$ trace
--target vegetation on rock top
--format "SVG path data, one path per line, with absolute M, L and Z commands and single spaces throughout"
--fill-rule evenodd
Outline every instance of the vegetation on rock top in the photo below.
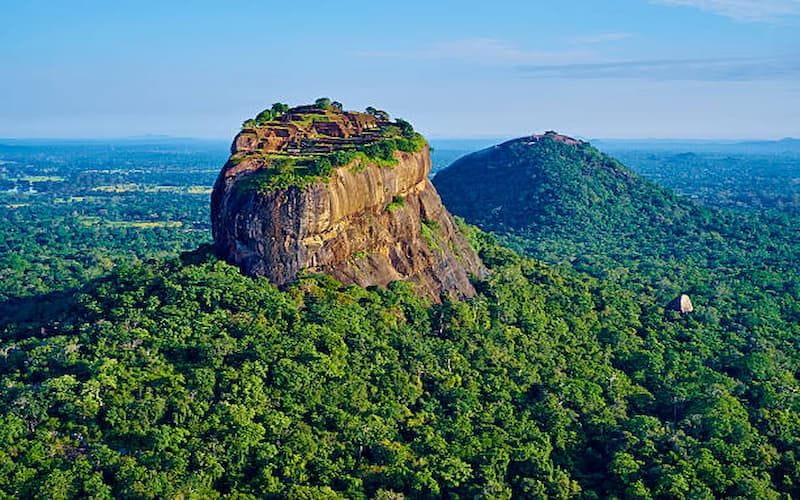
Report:
M 397 163 L 396 152 L 418 152 L 428 145 L 422 134 L 417 133 L 409 122 L 399 119 L 392 120 L 387 112 L 369 106 L 364 113 L 343 110 L 341 103 L 325 98 L 320 98 L 312 105 L 292 107 L 278 102 L 243 124 L 243 132 L 253 133 L 260 137 L 267 136 L 280 129 L 282 137 L 289 137 L 277 145 L 265 141 L 255 148 L 235 151 L 230 160 L 234 165 L 244 161 L 258 161 L 263 165 L 254 173 L 248 175 L 241 188 L 247 190 L 255 189 L 262 192 L 294 186 L 304 187 L 313 183 L 328 181 L 334 168 L 349 166 L 357 170 L 371 164 L 383 167 L 394 167 Z

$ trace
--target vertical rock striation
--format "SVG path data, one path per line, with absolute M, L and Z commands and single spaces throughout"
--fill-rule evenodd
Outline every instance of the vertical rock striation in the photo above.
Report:
M 275 130 L 244 130 L 234 141 L 232 156 L 218 177 L 212 196 L 212 225 L 216 251 L 220 257 L 240 267 L 245 274 L 266 277 L 279 286 L 291 282 L 302 272 L 326 273 L 347 284 L 385 286 L 396 279 L 414 282 L 420 292 L 437 302 L 444 294 L 461 299 L 475 294 L 469 277 L 484 275 L 485 268 L 459 231 L 428 177 L 431 165 L 427 145 L 416 152 L 393 151 L 394 166 L 383 166 L 361 159 L 333 169 L 324 179 L 315 178 L 307 184 L 267 189 L 254 188 L 248 180 L 270 166 L 260 156 L 248 154 L 242 158 L 241 151 L 252 152 L 262 137 L 275 137 Z M 329 141 L 329 133 L 339 137 L 347 135 L 330 115 L 309 125 L 309 133 L 299 143 L 307 150 L 318 151 L 321 143 L 344 147 L 348 142 Z M 357 133 L 346 138 L 364 142 L 364 138 Z M 298 113 L 289 116 L 296 120 Z

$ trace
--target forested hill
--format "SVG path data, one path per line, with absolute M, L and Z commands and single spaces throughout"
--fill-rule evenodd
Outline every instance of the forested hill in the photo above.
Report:
M 611 157 L 603 154 L 589 144 L 552 133 L 515 139 L 463 157 L 436 175 L 434 182 L 447 206 L 455 213 L 487 230 L 503 232 L 525 230 L 532 236 L 555 230 L 608 231 L 618 233 L 633 233 L 643 228 L 667 232 L 678 232 L 679 227 L 690 230 L 707 223 L 710 214 L 695 204 L 686 202 L 668 190 L 649 183 Z
M 66 296 L 34 298 L 3 315 L 0 408 L 0 493 L 13 497 L 235 497 L 308 498 L 570 497 L 701 498 L 724 497 L 769 498 L 800 493 L 797 351 L 790 336 L 767 330 L 757 337 L 704 318 L 643 306 L 627 291 L 520 258 L 482 234 L 464 227 L 491 272 L 473 300 L 432 306 L 401 282 L 386 289 L 343 286 L 324 276 L 308 277 L 282 292 L 263 279 L 248 278 L 202 249 L 179 260 L 116 268 L 112 274 Z
M 704 209 L 645 182 L 586 144 L 554 135 L 510 144 L 519 151 L 491 164 L 495 186 L 476 164 L 463 192 L 491 190 L 522 205 L 478 219 L 497 204 L 467 215 L 497 232 L 506 243 L 557 265 L 522 257 L 470 225 L 459 226 L 490 272 L 475 283 L 476 297 L 434 305 L 402 281 L 380 287 L 345 286 L 326 275 L 306 276 L 283 290 L 220 261 L 205 247 L 181 257 L 139 262 L 120 253 L 110 274 L 67 291 L 0 302 L 0 497 L 93 498 L 219 497 L 254 498 L 800 498 L 800 282 L 794 257 L 800 253 L 796 220 L 785 216 L 769 219 Z M 673 312 L 667 304 L 686 291 L 696 306 L 692 314 Z M 533 172 L 554 205 L 539 207 Z M 509 144 L 481 153 L 486 162 Z
M 549 133 L 544 135 L 516 139 L 463 157 L 435 176 L 434 183 L 450 211 L 487 230 L 494 231 L 509 245 L 531 256 L 622 283 L 631 290 L 643 293 L 642 300 L 664 301 L 683 290 L 693 290 L 700 294 L 698 298 L 715 308 L 719 302 L 745 303 L 747 297 L 774 288 L 781 291 L 790 287 L 800 268 L 796 255 L 800 246 L 800 219 L 779 213 L 738 213 L 706 207 L 645 180 L 613 158 L 602 153 L 587 143 Z M 753 284 L 738 294 L 729 288 L 717 286 L 722 282 Z

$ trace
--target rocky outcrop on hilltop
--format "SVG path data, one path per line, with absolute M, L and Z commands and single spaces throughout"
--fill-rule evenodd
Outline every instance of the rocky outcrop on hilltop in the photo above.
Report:
M 535 134 L 531 136 L 531 141 L 535 143 L 541 141 L 550 140 L 564 144 L 572 146 L 577 146 L 581 145 L 586 144 L 585 142 L 553 131 L 548 131 L 543 134 Z
M 486 272 L 481 262 L 459 231 L 428 178 L 431 165 L 428 145 L 403 121 L 391 122 L 383 111 L 369 114 L 307 106 L 291 109 L 262 125 L 248 124 L 234 139 L 231 158 L 221 171 L 212 194 L 212 225 L 216 251 L 220 257 L 240 267 L 246 274 L 266 277 L 279 286 L 291 282 L 301 273 L 326 273 L 347 284 L 386 286 L 394 280 L 412 281 L 420 292 L 437 301 L 444 295 L 460 298 L 473 296 L 475 292 L 469 278 Z

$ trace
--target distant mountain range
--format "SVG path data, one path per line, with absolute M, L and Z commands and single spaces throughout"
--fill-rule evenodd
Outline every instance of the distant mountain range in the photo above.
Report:
M 800 139 L 794 138 L 785 138 L 778 140 L 703 140 L 681 139 L 661 139 L 657 140 L 645 139 L 594 139 L 590 142 L 596 147 L 602 150 L 612 151 L 633 150 L 682 151 L 764 154 L 800 153 Z
M 619 139 L 587 138 L 581 137 L 600 149 L 619 150 L 640 149 L 665 150 L 681 150 L 701 152 L 714 151 L 757 152 L 800 152 L 800 139 L 789 137 L 778 140 L 742 140 L 666 139 Z M 0 138 L 0 144 L 11 145 L 74 144 L 148 144 L 201 143 L 228 143 L 227 139 L 181 137 L 156 134 L 113 138 L 76 138 L 72 139 L 58 138 Z M 429 140 L 434 150 L 449 151 L 476 151 L 503 142 L 509 138 L 482 138 L 475 139 L 444 138 Z
M 229 143 L 227 139 L 176 137 L 165 135 L 144 135 L 140 136 L 136 136 L 112 138 L 0 138 L 0 144 L 10 146 L 73 145 L 81 145 L 85 144 L 94 145 L 112 145 L 123 144 L 127 145 L 132 144 L 136 145 L 195 144 L 226 143 L 226 148 Z

